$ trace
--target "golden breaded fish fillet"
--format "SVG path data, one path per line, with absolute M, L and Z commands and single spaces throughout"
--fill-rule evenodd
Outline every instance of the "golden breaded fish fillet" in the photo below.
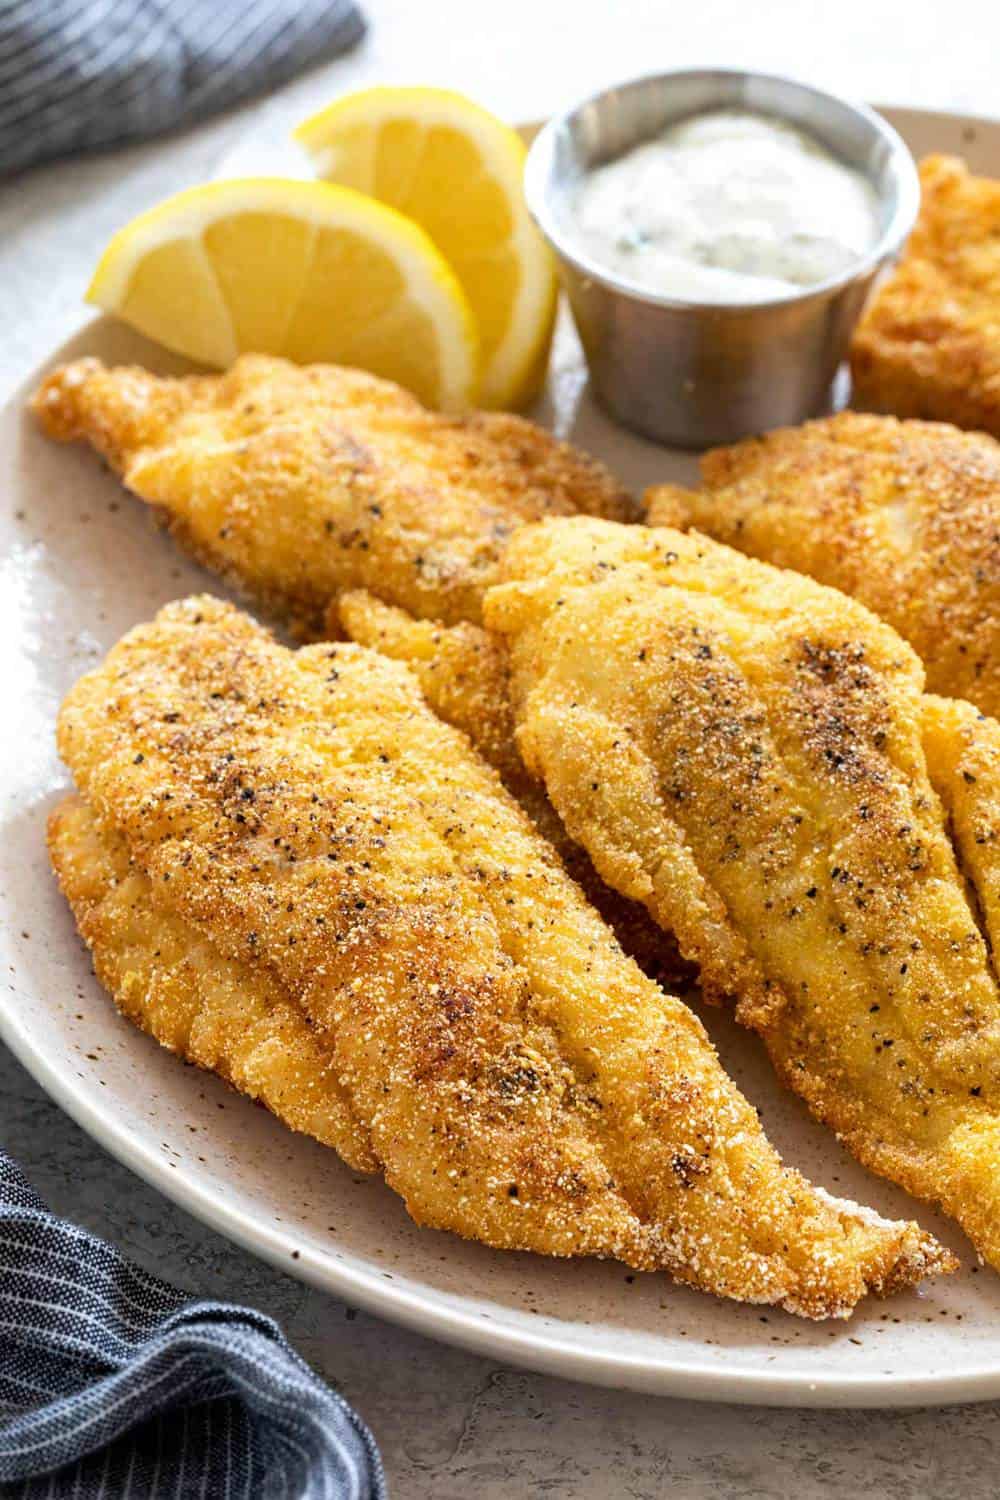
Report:
M 580 508 L 618 516 L 630 513 L 631 501 L 603 469 L 520 418 L 494 414 L 456 420 L 429 413 L 403 390 L 361 372 L 323 367 L 304 369 L 270 358 L 246 357 L 227 376 L 164 380 L 137 369 L 106 369 L 89 359 L 57 371 L 42 387 L 33 405 L 47 433 L 61 439 L 85 437 L 107 458 L 134 492 L 163 509 L 172 532 L 199 557 L 310 632 L 342 635 L 337 610 L 340 593 L 362 583 L 415 612 L 441 613 L 454 623 L 423 622 L 389 605 L 380 608 L 405 625 L 406 651 L 397 632 L 377 644 L 389 654 L 404 658 L 414 649 L 425 693 L 440 716 L 473 734 L 477 746 L 504 774 L 545 834 L 561 839 L 573 870 L 647 972 L 665 982 L 690 983 L 691 973 L 641 908 L 630 907 L 595 877 L 585 856 L 565 836 L 540 787 L 526 775 L 514 744 L 509 710 L 495 690 L 505 648 L 474 624 L 506 536 L 524 520 Z M 355 605 L 351 638 L 375 645 Z M 436 645 L 444 652 L 439 664 L 430 659 Z
M 512 543 L 504 563 L 508 581 L 486 597 L 486 621 L 510 639 L 518 742 L 572 835 L 583 843 L 601 876 L 677 934 L 682 954 L 698 963 L 707 992 L 736 997 L 738 1017 L 761 1033 L 781 1076 L 865 1164 L 954 1215 L 984 1257 L 1000 1268 L 1000 985 L 982 914 L 996 911 L 996 889 L 985 869 L 999 834 L 997 725 L 923 694 L 920 662 L 897 634 L 853 600 L 800 575 L 767 566 L 698 535 L 573 518 L 526 528 Z
M 698 1020 L 629 962 L 525 815 L 459 733 L 435 720 L 408 670 L 356 645 L 321 645 L 291 653 L 235 608 L 204 597 L 172 605 L 130 634 L 70 692 L 59 717 L 59 745 L 82 797 L 53 820 L 52 855 L 104 978 L 130 1013 L 188 1053 L 187 1016 L 232 1008 L 217 1045 L 222 1068 L 242 1088 L 240 1046 L 248 1024 L 279 1029 L 287 1010 L 311 1035 L 332 1083 L 329 1138 L 344 1135 L 357 1162 L 367 1151 L 417 1221 L 503 1247 L 561 1255 L 609 1255 L 725 1296 L 776 1304 L 809 1316 L 846 1315 L 867 1289 L 887 1291 L 952 1266 L 952 1258 L 912 1224 L 892 1224 L 826 1195 L 780 1164 L 751 1108 L 725 1074 Z M 281 1057 L 274 1087 L 258 1067 L 251 1088 L 294 1122 L 309 1128 L 294 1074 Z M 162 925 L 177 939 L 164 963 L 149 946 Z M 302 1085 L 311 1099 L 318 1078 L 314 1054 L 302 1054 Z M 138 885 L 114 888 L 107 872 L 127 859 Z M 244 1015 L 239 974 L 254 978 Z
M 794 568 L 856 597 L 901 633 L 924 660 L 929 688 L 944 695 L 966 697 L 987 713 L 1000 715 L 1000 444 L 986 435 L 963 433 L 949 426 L 846 412 L 708 453 L 702 461 L 702 488 L 692 493 L 666 485 L 648 492 L 650 524 L 697 528 L 716 539 L 778 566 Z
M 617 937 L 624 951 L 638 963 L 645 974 L 668 989 L 691 989 L 697 978 L 696 969 L 681 958 L 675 940 L 655 923 L 641 903 L 627 900 L 600 878 L 582 846 L 568 836 L 541 783 L 527 771 L 517 748 L 510 692 L 509 652 L 503 639 L 468 621 L 450 626 L 415 618 L 361 590 L 344 593 L 328 612 L 327 633 L 333 638 L 345 633 L 350 639 L 408 665 L 418 680 L 425 699 L 437 716 L 467 734 L 476 750 L 498 771 L 507 789 L 525 809 L 538 831 L 554 846 L 566 870 Z
M 49 823 L 49 847 L 54 867 L 94 961 L 97 976 L 129 1018 L 182 1058 L 220 1075 L 239 1090 L 258 1100 L 291 1127 L 334 1147 L 354 1169 L 377 1172 L 379 1163 L 340 1083 L 332 1052 L 266 967 L 225 956 L 206 933 L 157 902 L 151 880 L 131 864 L 126 840 L 112 827 L 99 827 L 91 808 L 78 796 L 69 796 L 54 810 Z
M 482 593 L 493 579 L 502 546 L 519 525 L 545 517 L 582 511 L 629 519 L 632 502 L 604 468 L 521 417 L 497 413 L 448 418 L 429 411 L 398 386 L 359 371 L 331 366 L 299 367 L 277 358 L 246 354 L 226 374 L 164 379 L 136 367 L 106 368 L 91 358 L 58 369 L 43 382 L 32 404 L 45 433 L 61 441 L 85 439 L 109 462 L 131 492 L 160 511 L 175 538 L 205 564 L 305 630 L 317 630 L 330 600 L 347 588 L 367 588 L 416 615 L 451 621 L 480 619 Z
M 923 736 L 929 774 L 943 805 L 958 861 L 967 883 L 969 899 L 996 966 L 1000 945 L 1000 724 L 965 701 L 926 695 L 924 700 Z
M 962 159 L 934 154 L 920 162 L 921 210 L 901 260 L 873 296 L 854 334 L 850 358 L 856 404 L 904 417 L 933 418 L 1000 435 L 1000 181 L 972 175 Z

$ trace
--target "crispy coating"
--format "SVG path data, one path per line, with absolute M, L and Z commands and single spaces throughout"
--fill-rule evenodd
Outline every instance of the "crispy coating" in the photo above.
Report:
M 163 379 L 137 367 L 106 368 L 94 359 L 83 359 L 50 374 L 34 397 L 33 408 L 46 434 L 60 441 L 85 439 L 112 465 L 130 491 L 157 509 L 175 538 L 199 560 L 308 633 L 317 631 L 329 600 L 347 588 L 368 588 L 412 613 L 452 621 L 480 619 L 482 593 L 493 579 L 505 540 L 523 522 L 580 511 L 628 519 L 632 501 L 602 466 L 520 417 L 495 413 L 456 418 L 430 412 L 400 387 L 357 370 L 328 366 L 299 367 L 277 358 L 246 354 L 224 375 Z
M 421 620 L 365 591 L 348 591 L 332 604 L 327 617 L 327 634 L 333 639 L 346 632 L 347 638 L 407 664 L 420 683 L 425 698 L 438 716 L 467 734 L 480 754 L 496 769 L 508 786 L 529 780 L 515 742 L 510 694 L 508 653 L 504 640 L 467 620 L 448 626 L 436 620 Z
M 623 898 L 599 877 L 584 848 L 567 834 L 541 783 L 527 771 L 517 747 L 510 693 L 508 648 L 502 638 L 466 621 L 454 626 L 419 620 L 363 591 L 347 592 L 331 606 L 326 631 L 332 639 L 345 632 L 349 639 L 408 665 L 418 679 L 425 699 L 438 717 L 466 733 L 476 749 L 500 774 L 505 786 L 526 811 L 540 833 L 555 847 L 564 866 L 614 933 L 622 947 L 649 976 L 668 989 L 691 989 L 697 977 L 695 968 L 682 959 L 673 936 L 658 926 L 640 903 Z
M 1000 435 L 1000 181 L 974 177 L 961 159 L 935 154 L 920 163 L 921 212 L 902 259 L 874 296 L 856 330 L 850 356 L 856 404 L 902 416 L 933 418 Z
M 599 881 L 582 852 L 566 838 L 541 789 L 526 774 L 515 747 L 504 682 L 506 649 L 474 623 L 506 537 L 523 521 L 579 509 L 625 517 L 632 502 L 602 468 L 523 419 L 497 413 L 450 420 L 425 411 L 410 394 L 373 376 L 328 367 L 298 368 L 280 360 L 256 356 L 240 359 L 227 376 L 164 380 L 138 369 L 108 369 L 86 359 L 51 375 L 35 398 L 34 408 L 48 434 L 61 440 L 87 438 L 108 460 L 135 494 L 160 508 L 183 546 L 307 633 L 341 634 L 337 598 L 352 589 L 349 636 L 411 663 L 439 716 L 465 730 L 518 794 L 543 832 L 561 841 L 572 870 L 647 972 L 665 983 L 691 983 L 691 972 L 641 908 L 631 908 Z M 386 606 L 375 625 L 376 595 L 403 603 L 414 615 Z M 454 622 L 449 626 L 415 618 L 429 612 Z
M 953 710 L 963 729 L 942 727 L 932 747 L 932 773 L 954 808 L 950 821 L 931 783 L 925 757 L 925 716 L 943 718 L 942 701 L 923 695 L 921 664 L 899 636 L 855 601 L 793 573 L 780 571 L 694 534 L 568 519 L 526 529 L 512 544 L 504 564 L 510 581 L 487 596 L 486 620 L 511 640 L 514 698 L 521 749 L 574 837 L 585 845 L 601 875 L 677 933 L 682 953 L 698 962 L 707 991 L 736 997 L 738 1017 L 761 1032 L 780 1075 L 867 1165 L 955 1216 L 984 1257 L 1000 1267 L 1000 997 L 992 952 L 981 931 L 979 909 L 995 909 L 995 893 L 969 847 L 992 860 L 999 831 L 995 770 L 970 784 L 961 734 L 974 729 L 996 763 L 998 729 L 969 708 Z M 958 862 L 948 823 L 958 830 Z
M 124 1014 L 179 1056 L 221 1076 L 239 1090 L 258 1100 L 289 1126 L 333 1147 L 354 1169 L 374 1173 L 379 1165 L 337 1076 L 332 1056 L 299 1007 L 290 1002 L 280 984 L 262 965 L 245 963 L 221 953 L 209 935 L 156 901 L 150 879 L 130 863 L 128 845 L 116 829 L 99 827 L 90 808 L 77 796 L 70 796 L 54 810 L 49 822 L 49 847 L 53 865 L 94 959 L 96 973 Z
M 924 700 L 924 745 L 930 777 L 944 807 L 959 866 L 965 876 L 971 904 L 995 961 L 1000 951 L 1000 722 L 980 713 L 967 702 L 927 695 Z
M 962 433 L 949 426 L 846 412 L 708 453 L 702 463 L 703 488 L 691 493 L 668 485 L 648 492 L 650 524 L 697 528 L 712 537 L 778 566 L 794 568 L 854 596 L 898 630 L 923 658 L 931 691 L 970 699 L 988 714 L 1000 715 L 1000 444 L 986 435 Z
M 70 692 L 59 718 L 59 742 L 101 844 L 100 856 L 88 852 L 76 802 L 54 821 L 52 850 L 101 972 L 129 1011 L 163 1033 L 162 1006 L 203 1007 L 187 988 L 214 991 L 221 964 L 260 977 L 250 1005 L 288 1006 L 311 1031 L 349 1112 L 349 1125 L 417 1221 L 505 1247 L 563 1255 L 607 1255 L 727 1296 L 772 1303 L 812 1316 L 846 1314 L 867 1288 L 889 1290 L 951 1265 L 950 1257 L 913 1225 L 891 1224 L 825 1195 L 782 1166 L 690 1010 L 649 982 L 627 958 L 495 775 L 456 732 L 433 717 L 407 669 L 354 645 L 321 645 L 289 653 L 239 610 L 205 597 L 174 604 L 131 633 Z M 66 865 L 99 865 L 106 851 L 142 879 L 135 896 L 206 941 L 188 951 L 189 977 L 159 986 L 159 967 L 130 960 L 147 914 L 98 873 L 85 900 Z M 235 985 L 212 1001 L 231 1010 L 234 1036 L 245 1030 L 240 987 Z M 286 1070 L 280 1089 L 257 1090 L 290 1113 L 294 1080 Z M 173 1035 L 186 1051 L 184 1022 Z

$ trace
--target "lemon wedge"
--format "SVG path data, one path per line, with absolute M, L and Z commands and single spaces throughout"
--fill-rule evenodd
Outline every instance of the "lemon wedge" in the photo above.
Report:
M 544 377 L 556 303 L 556 281 L 552 255 L 529 216 L 523 197 L 524 144 L 513 130 L 459 93 L 425 87 L 378 87 L 345 96 L 301 124 L 294 133 L 320 177 L 361 191 L 408 216 L 424 229 L 455 271 L 477 320 L 482 344 L 481 405 L 495 408 L 522 406 L 536 394 Z
M 405 385 L 429 406 L 460 411 L 476 399 L 480 346 L 476 322 L 453 271 L 426 234 L 401 214 L 350 189 L 317 182 L 262 178 L 220 181 L 179 193 L 130 222 L 113 237 L 99 263 L 86 298 L 174 351 L 211 366 L 226 367 L 243 351 L 276 354 L 301 363 L 328 362 L 356 366 Z

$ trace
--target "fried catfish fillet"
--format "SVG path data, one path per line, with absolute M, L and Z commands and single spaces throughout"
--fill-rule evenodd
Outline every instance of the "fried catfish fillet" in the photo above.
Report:
M 919 217 L 902 258 L 872 299 L 854 335 L 850 357 L 856 403 L 898 415 L 938 419 L 1000 435 L 1000 181 L 972 176 L 962 159 L 934 154 L 920 164 L 922 200 Z
M 616 1258 L 726 1296 L 776 1304 L 809 1316 L 846 1315 L 867 1289 L 890 1290 L 951 1266 L 951 1258 L 913 1224 L 891 1224 L 815 1189 L 782 1165 L 692 1013 L 645 978 L 620 948 L 492 771 L 457 732 L 433 718 L 408 670 L 358 646 L 322 644 L 291 653 L 233 607 L 205 597 L 172 605 L 130 634 L 70 692 L 59 717 L 59 746 L 80 791 L 52 820 L 52 857 L 101 975 L 127 1013 L 188 1056 L 216 1067 L 306 1130 L 318 1080 L 331 1091 L 324 1138 L 382 1172 L 417 1221 L 501 1247 Z M 193 1037 L 228 1016 L 204 1049 Z
M 100 828 L 90 807 L 78 796 L 70 796 L 51 814 L 48 846 L 60 883 L 94 959 L 96 974 L 126 1015 L 170 1050 L 221 1076 L 239 1090 L 260 1101 L 288 1125 L 334 1147 L 353 1169 L 374 1173 L 380 1165 L 340 1083 L 333 1054 L 266 967 L 226 956 L 205 932 L 159 903 L 150 879 L 131 862 L 127 840 L 110 826 Z
M 856 597 L 900 632 L 924 660 L 929 688 L 944 695 L 966 697 L 987 713 L 1000 715 L 1000 444 L 986 435 L 963 433 L 948 425 L 846 413 L 710 452 L 702 462 L 702 489 L 691 493 L 668 485 L 648 492 L 650 524 L 691 527 L 778 566 L 794 568 Z
M 517 748 L 510 696 L 509 652 L 502 638 L 467 620 L 448 626 L 439 621 L 418 619 L 363 590 L 346 592 L 330 606 L 326 623 L 328 636 L 335 639 L 344 632 L 352 640 L 407 664 L 417 677 L 425 698 L 438 716 L 467 734 L 478 751 L 499 772 L 506 784 L 529 781 Z
M 315 633 L 330 599 L 346 588 L 368 588 L 415 614 L 450 621 L 479 619 L 482 593 L 493 578 L 506 539 L 524 522 L 580 511 L 627 519 L 633 503 L 605 469 L 524 419 L 502 413 L 449 418 L 429 411 L 400 387 L 360 371 L 330 366 L 299 367 L 277 358 L 247 354 L 224 375 L 163 379 L 137 367 L 106 368 L 91 358 L 55 370 L 35 395 L 32 406 L 46 434 L 61 441 L 85 439 L 108 461 L 130 491 L 157 509 L 178 541 L 206 565 L 251 594 L 273 613 Z
M 736 998 L 738 1017 L 761 1033 L 780 1075 L 867 1165 L 955 1216 L 985 1259 L 1000 1267 L 1000 989 L 981 913 L 996 911 L 995 841 L 1000 838 L 997 727 L 971 709 L 923 695 L 920 662 L 899 635 L 854 601 L 807 578 L 760 563 L 694 534 L 568 519 L 528 528 L 512 543 L 504 565 L 509 581 L 487 595 L 486 619 L 512 642 L 512 677 L 520 746 L 571 833 L 585 846 L 601 876 L 677 934 L 682 953 L 698 963 L 707 993 Z
M 541 783 L 527 771 L 517 747 L 510 693 L 509 652 L 503 639 L 468 621 L 448 627 L 433 621 L 419 620 L 363 591 L 351 591 L 334 603 L 327 618 L 327 633 L 333 638 L 345 632 L 350 639 L 407 664 L 417 677 L 426 701 L 441 719 L 466 733 L 476 749 L 500 774 L 506 788 L 524 808 L 540 833 L 554 846 L 564 866 L 616 936 L 624 951 L 637 962 L 645 974 L 668 989 L 690 989 L 696 980 L 696 969 L 681 958 L 674 938 L 655 923 L 641 903 L 628 900 L 601 880 L 582 846 L 568 836 Z

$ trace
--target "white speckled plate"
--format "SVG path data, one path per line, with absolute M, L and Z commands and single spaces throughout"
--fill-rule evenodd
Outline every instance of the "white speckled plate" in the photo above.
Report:
M 960 1254 L 960 1274 L 885 1303 L 870 1302 L 847 1324 L 811 1325 L 779 1313 L 727 1304 L 613 1264 L 568 1263 L 497 1252 L 411 1225 L 398 1199 L 378 1181 L 358 1179 L 329 1151 L 292 1133 L 213 1078 L 183 1066 L 120 1018 L 97 983 L 48 868 L 42 836 L 47 812 L 67 782 L 53 745 L 53 721 L 62 694 L 125 630 L 175 596 L 220 585 L 184 559 L 89 453 L 46 444 L 22 410 L 40 370 L 0 416 L 0 648 L 6 709 L 0 755 L 0 1032 L 26 1066 L 86 1131 L 163 1192 L 231 1238 L 296 1275 L 390 1319 L 511 1362 L 604 1384 L 693 1397 L 801 1405 L 912 1405 L 1000 1396 L 1000 1279 L 979 1267 L 964 1237 L 925 1208 L 858 1168 L 774 1081 L 755 1039 L 712 1012 L 706 1018 L 730 1070 L 756 1105 L 782 1154 L 828 1188 L 895 1216 L 915 1216 Z M 691 461 L 625 435 L 592 408 L 574 337 L 563 329 L 541 417 L 606 460 L 632 484 L 690 476 Z M 933 149 L 961 151 L 976 169 L 1000 175 L 1000 123 L 891 110 L 893 119 L 918 155 Z M 89 352 L 167 370 L 178 363 L 128 331 L 98 319 L 53 357 L 53 362 Z

